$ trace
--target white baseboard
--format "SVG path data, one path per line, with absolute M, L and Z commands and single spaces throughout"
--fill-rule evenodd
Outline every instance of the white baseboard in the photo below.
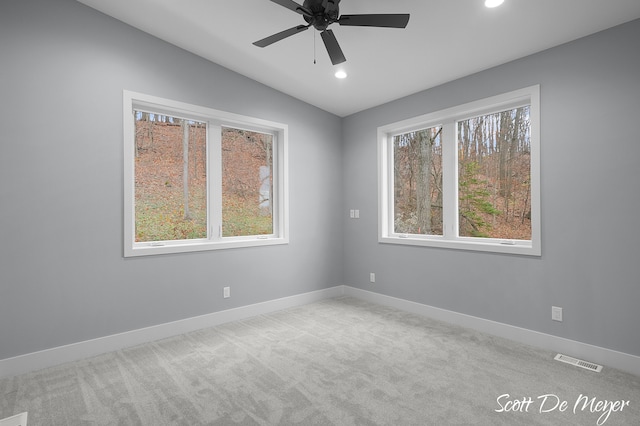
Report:
M 21 355 L 11 358 L 0 360 L 0 379 L 38 370 L 129 347 L 229 322 L 316 302 L 321 300 L 342 296 L 344 291 L 344 285 L 273 300 L 204 315 L 108 336 Z
M 0 378 L 9 377 L 145 343 L 200 329 L 315 302 L 344 295 L 387 306 L 476 330 L 554 352 L 558 352 L 640 376 L 640 357 L 555 336 L 422 304 L 348 286 L 337 286 L 330 288 L 241 307 L 122 333 L 0 360 Z
M 501 323 L 426 305 L 348 286 L 344 286 L 344 295 L 354 297 L 374 303 L 391 307 L 482 332 L 553 352 L 558 352 L 640 376 L 640 357 L 584 343 Z
M 0 420 L 0 426 L 26 426 L 27 424 L 28 412 L 25 412 Z

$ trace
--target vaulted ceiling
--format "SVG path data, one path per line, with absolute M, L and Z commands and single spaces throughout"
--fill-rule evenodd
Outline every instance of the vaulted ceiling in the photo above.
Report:
M 406 29 L 359 27 L 331 25 L 347 60 L 342 65 L 332 65 L 318 32 L 312 28 L 264 48 L 254 47 L 253 42 L 283 30 L 305 23 L 301 15 L 268 0 L 77 0 L 82 3 L 166 41 L 248 77 L 339 116 L 344 116 L 585 36 L 640 17 L 640 0 L 507 0 L 499 8 L 485 8 L 483 0 L 341 0 L 340 14 L 408 13 L 412 16 Z M 333 73 L 342 68 L 349 76 L 345 79 L 336 79 Z

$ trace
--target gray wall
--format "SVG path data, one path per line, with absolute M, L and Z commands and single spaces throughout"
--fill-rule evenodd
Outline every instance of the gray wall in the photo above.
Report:
M 342 219 L 345 233 L 345 283 L 351 286 L 632 354 L 640 356 L 640 255 L 638 250 L 640 202 L 640 20 L 425 91 L 346 118 L 343 122 L 345 208 L 360 208 L 361 220 Z M 377 174 L 376 127 L 389 123 L 535 84 L 541 84 L 541 179 L 542 257 L 538 258 L 391 245 L 377 244 Z M 564 323 L 551 322 L 551 305 L 564 307 Z M 376 272 L 377 283 L 369 285 L 369 272 Z
M 316 290 L 342 284 L 341 195 L 341 119 L 310 106 L 136 30 L 72 0 L 2 0 L 0 16 L 0 359 L 143 327 Z M 290 245 L 123 259 L 123 182 L 122 89 L 130 90 L 289 124 L 290 170 Z M 231 286 L 232 298 L 222 299 L 222 286 Z

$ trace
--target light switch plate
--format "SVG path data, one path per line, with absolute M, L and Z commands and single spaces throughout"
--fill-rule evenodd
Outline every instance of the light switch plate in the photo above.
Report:
M 552 306 L 552 320 L 562 322 L 563 320 L 563 312 L 562 307 L 560 307 Z

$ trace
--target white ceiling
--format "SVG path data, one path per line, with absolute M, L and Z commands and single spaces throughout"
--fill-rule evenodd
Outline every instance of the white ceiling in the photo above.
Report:
M 383 13 L 411 13 L 407 29 L 331 26 L 347 59 L 344 64 L 332 66 L 319 34 L 313 28 L 264 48 L 254 47 L 253 42 L 304 22 L 302 16 L 268 0 L 77 0 L 82 3 L 164 40 L 273 88 L 339 116 L 345 116 L 605 29 L 640 17 L 640 0 L 506 0 L 502 6 L 494 9 L 485 8 L 481 0 L 341 0 L 340 14 Z M 349 73 L 346 80 L 337 80 L 333 74 L 338 67 Z M 314 38 L 317 61 L 314 65 Z

